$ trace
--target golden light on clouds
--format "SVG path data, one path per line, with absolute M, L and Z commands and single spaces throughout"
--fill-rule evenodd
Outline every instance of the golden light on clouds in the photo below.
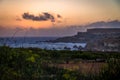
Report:
M 110 19 L 113 20 L 120 20 L 120 14 L 119 16 L 120 10 L 119 12 L 120 5 L 119 7 L 120 3 L 119 4 L 118 0 L 2 0 L 4 1 L 0 2 L 0 25 L 9 26 L 21 26 L 26 27 L 43 28 L 49 28 L 53 26 L 52 24 L 53 24 L 50 20 L 46 21 L 39 21 L 25 20 L 22 18 L 22 14 L 26 12 L 33 13 L 31 14 L 38 15 L 43 12 L 48 12 L 54 14 L 58 14 L 62 15 L 63 19 L 62 21 L 62 25 L 59 26 L 70 25 L 78 25 L 85 24 L 98 21 L 105 21 Z M 22 20 L 20 21 L 16 21 L 16 16 L 17 16 Z M 59 25 L 59 23 L 56 23 L 56 25 Z

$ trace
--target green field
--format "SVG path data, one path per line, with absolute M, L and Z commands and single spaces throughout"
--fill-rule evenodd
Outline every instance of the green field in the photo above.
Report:
M 73 51 L 63 50 L 59 51 L 55 50 L 45 50 L 37 48 L 12 48 L 4 46 L 0 47 L 0 80 L 120 80 L 120 53 L 114 52 L 103 52 L 79 51 Z

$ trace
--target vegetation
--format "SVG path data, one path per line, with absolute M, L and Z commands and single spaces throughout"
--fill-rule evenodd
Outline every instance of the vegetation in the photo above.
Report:
M 35 48 L 11 48 L 6 46 L 2 46 L 1 48 L 0 46 L 0 80 L 111 80 L 115 79 L 116 80 L 120 80 L 119 78 L 120 74 L 120 53 L 110 52 L 91 52 L 89 51 L 85 52 L 79 51 L 70 51 L 64 50 L 60 51 L 54 50 L 46 50 Z M 69 62 L 78 63 L 82 61 L 91 61 L 99 63 L 98 59 L 105 63 L 105 64 L 98 74 L 90 74 L 92 73 L 84 74 L 80 72 L 82 71 L 67 68 L 59 67 L 58 64 L 69 64 Z

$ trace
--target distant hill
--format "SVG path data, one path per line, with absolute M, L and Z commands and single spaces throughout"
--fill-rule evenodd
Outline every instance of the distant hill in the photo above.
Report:
M 93 29 L 88 29 L 87 32 L 78 32 L 76 35 L 72 36 L 65 37 L 59 38 L 55 40 L 49 42 L 66 42 L 70 43 L 68 42 L 77 43 L 87 43 L 87 46 L 82 50 L 86 50 L 89 51 L 87 50 L 98 51 L 118 51 L 116 52 L 120 51 L 120 28 L 97 28 Z
M 109 27 L 114 28 L 120 28 L 120 21 L 116 20 L 111 21 L 107 22 L 101 21 L 97 22 L 86 25 L 85 27 L 92 27 L 97 28 L 103 27 L 107 27 L 111 28 Z
M 50 42 L 78 42 L 80 43 L 83 42 L 87 42 L 93 40 L 91 41 L 96 40 L 98 40 L 106 38 L 110 38 L 119 37 L 120 35 L 120 28 L 95 28 L 93 29 L 88 29 L 87 32 L 78 32 L 76 35 L 72 36 L 68 36 L 60 38 L 57 38 L 57 39 Z

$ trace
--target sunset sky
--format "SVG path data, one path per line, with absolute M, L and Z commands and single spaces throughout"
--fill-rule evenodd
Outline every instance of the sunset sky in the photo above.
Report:
M 0 0 L 0 26 L 12 28 L 14 27 L 27 28 L 31 28 L 31 27 L 36 29 L 40 28 L 44 29 L 53 28 L 54 26 L 59 27 L 65 27 L 71 25 L 84 25 L 95 22 L 100 21 L 101 21 L 120 20 L 120 0 Z M 43 19 L 43 18 L 47 16 L 47 19 Z M 49 14 L 49 16 L 44 14 L 45 13 Z M 27 13 L 27 16 L 23 14 Z M 32 16 L 32 17 L 29 16 L 33 15 Z M 40 19 L 42 18 L 43 20 Z M 52 20 L 51 18 L 52 16 Z

